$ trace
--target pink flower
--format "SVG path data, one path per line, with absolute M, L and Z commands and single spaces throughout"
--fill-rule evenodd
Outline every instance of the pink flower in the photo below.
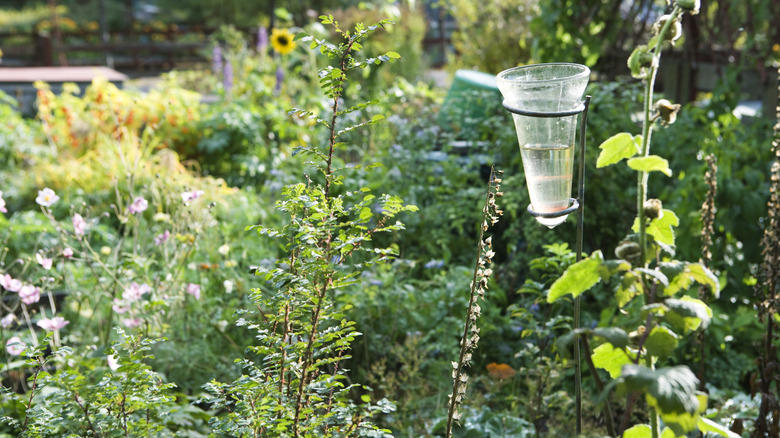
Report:
M 62 252 L 62 256 L 66 258 L 71 258 L 74 254 L 73 250 L 71 248 L 67 247 Z
M 140 300 L 144 294 L 151 291 L 151 287 L 145 283 L 140 285 L 133 281 L 128 288 L 124 290 L 122 297 L 128 302 L 132 302 Z
M 5 200 L 3 198 L 3 193 L 4 192 L 0 191 L 0 212 L 5 213 L 7 213 L 6 204 Z
M 11 292 L 17 292 L 22 288 L 22 283 L 20 280 L 14 279 L 8 274 L 3 275 L 5 276 L 0 276 L 0 286 L 7 290 Z
M 16 318 L 14 314 L 12 312 L 1 319 L 0 320 L 0 325 L 4 328 L 8 328 L 13 322 Z
M 40 300 L 40 289 L 34 286 L 24 285 L 19 289 L 18 293 L 21 300 L 25 305 L 30 305 Z
M 70 322 L 61 317 L 57 316 L 52 318 L 44 318 L 38 321 L 37 325 L 43 329 L 49 331 L 53 331 L 61 329 L 65 327 Z
M 137 318 L 128 318 L 120 320 L 121 324 L 128 328 L 134 328 L 139 326 L 143 322 L 141 319 Z
M 127 303 L 123 301 L 118 299 L 114 299 L 113 302 L 112 308 L 114 312 L 118 314 L 122 314 L 127 313 L 130 309 L 130 305 Z
M 42 206 L 47 207 L 51 206 L 60 199 L 55 193 L 54 191 L 49 188 L 45 188 L 42 190 L 38 191 L 38 195 L 35 202 Z
M 166 229 L 164 232 L 154 238 L 154 242 L 156 245 L 160 245 L 164 243 L 168 240 L 170 236 L 170 232 Z
M 112 371 L 116 371 L 119 367 L 118 359 L 112 354 L 106 356 L 108 366 Z
M 186 292 L 191 295 L 197 300 L 199 300 L 201 296 L 201 286 L 198 284 L 189 283 L 186 287 Z
M 128 208 L 128 213 L 133 214 L 140 213 L 144 211 L 148 208 L 148 201 L 143 198 L 139 196 L 135 198 Z
M 13 356 L 17 356 L 21 354 L 26 348 L 26 344 L 22 342 L 18 336 L 10 337 L 6 343 L 6 349 L 9 354 Z
M 200 190 L 193 190 L 195 191 L 185 192 L 181 194 L 184 203 L 198 198 L 204 194 L 204 191 Z
M 52 258 L 47 258 L 43 257 L 40 253 L 36 253 L 36 259 L 39 264 L 46 270 L 50 270 L 52 266 L 53 261 Z
M 81 236 L 85 235 L 86 229 L 87 224 L 85 220 L 79 213 L 75 213 L 72 219 L 72 223 L 74 228 L 74 234 L 77 236 Z

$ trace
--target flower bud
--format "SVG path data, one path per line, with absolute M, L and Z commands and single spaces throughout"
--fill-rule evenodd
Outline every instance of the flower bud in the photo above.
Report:
M 691 15 L 695 15 L 699 13 L 700 7 L 700 0 L 677 0 L 676 3 L 681 9 L 688 11 Z
M 658 199 L 648 199 L 644 204 L 644 212 L 646 217 L 650 219 L 655 219 L 663 217 L 663 209 L 662 202 Z
M 682 25 L 679 18 L 673 21 L 670 26 L 669 31 L 665 35 L 664 41 L 668 41 L 672 43 L 672 46 L 682 35 Z M 668 15 L 662 15 L 654 25 L 653 28 L 655 34 L 658 35 L 666 23 L 672 16 Z
M 681 104 L 673 104 L 669 101 L 665 99 L 661 99 L 656 102 L 655 107 L 664 124 L 673 124 L 676 120 L 677 114 L 681 108 Z
M 632 52 L 628 59 L 627 64 L 631 72 L 632 76 L 638 79 L 643 79 L 646 75 L 646 69 L 652 66 L 654 61 L 654 57 L 650 52 L 647 46 L 643 45 L 640 45 Z
M 628 240 L 624 240 L 620 242 L 615 250 L 615 253 L 618 258 L 626 260 L 634 264 L 638 264 L 641 251 L 640 246 L 637 242 L 635 242 Z

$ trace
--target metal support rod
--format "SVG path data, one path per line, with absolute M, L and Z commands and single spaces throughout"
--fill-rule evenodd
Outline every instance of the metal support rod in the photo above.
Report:
M 585 183 L 585 137 L 587 117 L 591 96 L 585 96 L 584 107 L 580 124 L 580 146 L 578 186 L 578 198 L 579 202 L 577 228 L 576 259 L 579 262 L 582 258 L 582 254 L 583 240 L 585 195 L 584 191 Z M 574 344 L 575 368 L 575 392 L 577 421 L 576 426 L 576 432 L 578 435 L 582 433 L 582 413 L 581 374 L 581 355 L 580 353 L 581 341 L 578 336 Z M 579 295 L 575 298 L 574 307 L 574 330 L 578 329 L 580 325 L 581 297 Z
M 536 217 L 552 218 L 566 215 L 576 210 L 578 215 L 576 243 L 576 261 L 580 261 L 582 257 L 584 219 L 585 155 L 585 137 L 587 117 L 591 96 L 587 95 L 579 106 L 571 110 L 556 112 L 545 112 L 529 111 L 513 107 L 504 100 L 503 105 L 507 110 L 515 114 L 532 117 L 550 118 L 571 116 L 581 114 L 579 137 L 580 148 L 578 174 L 578 197 L 570 199 L 570 207 L 561 211 L 549 213 L 535 212 L 530 204 L 527 212 Z M 581 435 L 582 429 L 581 358 L 581 342 L 578 337 L 574 344 L 575 370 L 575 396 L 576 418 L 576 434 Z M 575 331 L 580 327 L 581 299 L 578 295 L 574 301 L 574 319 L 573 323 Z

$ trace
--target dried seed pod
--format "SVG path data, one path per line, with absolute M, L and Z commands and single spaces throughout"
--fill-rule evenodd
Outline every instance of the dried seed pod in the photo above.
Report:
M 681 104 L 673 104 L 669 101 L 665 99 L 661 99 L 656 102 L 655 106 L 664 125 L 665 124 L 673 124 L 676 120 L 677 114 L 681 108 Z

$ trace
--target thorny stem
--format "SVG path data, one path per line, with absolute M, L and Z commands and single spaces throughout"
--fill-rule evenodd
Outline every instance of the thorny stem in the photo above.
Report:
M 324 300 L 332 280 L 332 272 L 330 272 L 317 295 L 317 303 L 312 315 L 312 324 L 301 370 L 302 376 L 298 386 L 293 424 L 293 433 L 294 437 L 299 437 L 298 425 L 302 406 L 304 389 L 308 383 L 311 374 L 308 369 L 311 365 L 314 345 L 317 338 L 317 328 Z M 330 207 L 330 190 L 332 175 L 332 164 L 336 140 L 336 124 L 338 116 L 339 101 L 341 97 L 344 83 L 347 64 L 354 40 L 350 37 L 340 61 L 341 79 L 339 86 L 339 91 L 334 94 L 332 109 L 331 122 L 329 128 L 329 144 L 326 162 L 325 189 L 324 193 L 325 201 Z M 329 258 L 331 249 L 331 237 L 330 228 L 328 228 L 323 254 Z

